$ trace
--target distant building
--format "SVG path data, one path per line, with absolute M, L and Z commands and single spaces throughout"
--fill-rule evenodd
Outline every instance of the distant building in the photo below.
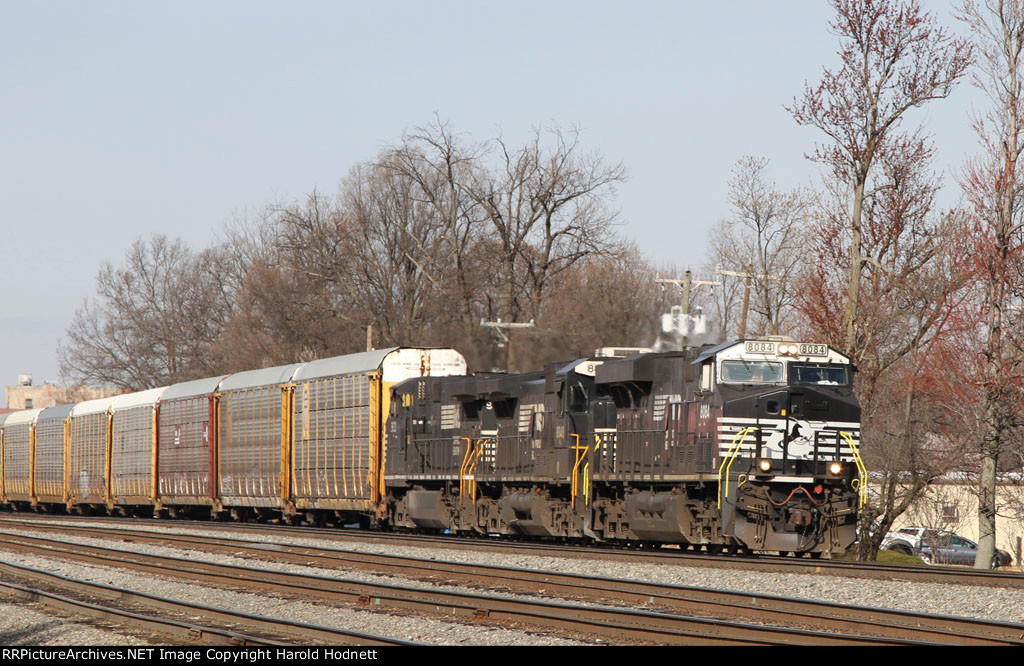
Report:
M 960 473 L 951 473 L 941 477 L 931 484 L 924 495 L 896 520 L 892 529 L 909 526 L 932 528 L 953 531 L 973 541 L 979 540 L 977 484 L 976 477 Z M 1002 473 L 997 480 L 996 497 L 996 546 L 1009 552 L 1014 559 L 1014 565 L 1020 567 L 1024 546 L 1024 477 L 1020 473 Z
M 6 411 L 49 407 L 118 395 L 124 392 L 117 388 L 74 387 L 60 386 L 48 383 L 37 386 L 32 386 L 32 375 L 23 374 L 18 376 L 18 385 L 6 387 Z

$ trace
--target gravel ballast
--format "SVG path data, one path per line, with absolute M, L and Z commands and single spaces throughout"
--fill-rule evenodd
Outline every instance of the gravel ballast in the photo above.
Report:
M 783 574 L 673 565 L 636 564 L 465 550 L 340 542 L 297 535 L 260 536 L 265 543 L 294 543 L 308 546 L 540 570 L 545 570 L 803 598 L 840 603 L 1024 623 L 1024 591 L 997 587 L 857 579 L 826 575 Z M 336 626 L 415 641 L 441 644 L 514 645 L 553 645 L 578 643 L 551 636 L 439 619 L 387 613 L 290 600 L 212 588 L 51 559 L 0 551 L 0 559 L 35 567 L 44 566 L 64 575 L 128 587 L 154 594 L 330 626 Z M 361 580 L 384 580 L 394 584 L 436 587 L 428 583 L 366 573 L 275 563 L 131 543 L 91 539 L 65 535 L 62 540 L 256 567 Z M 139 530 L 186 534 L 197 530 L 176 526 L 147 526 Z M 235 532 L 201 529 L 203 535 L 239 538 Z M 0 632 L 8 632 L 6 615 L 0 613 Z M 445 584 L 444 589 L 465 589 Z

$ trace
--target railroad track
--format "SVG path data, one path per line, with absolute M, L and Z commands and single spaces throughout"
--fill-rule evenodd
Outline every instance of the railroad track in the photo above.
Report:
M 61 516 L 33 516 L 29 518 L 0 518 L 0 524 L 27 520 L 36 523 L 50 520 L 58 522 L 79 521 L 94 522 L 119 527 L 127 525 L 189 528 L 195 526 L 238 533 L 251 537 L 266 535 L 278 537 L 306 537 L 341 543 L 361 543 L 513 553 L 517 555 L 572 557 L 593 560 L 726 569 L 814 575 L 828 575 L 867 579 L 906 581 L 916 583 L 962 584 L 1024 589 L 1024 572 L 967 569 L 939 566 L 920 566 L 761 556 L 749 557 L 700 554 L 672 548 L 645 550 L 516 541 L 504 541 L 492 539 L 377 532 L 367 530 L 300 527 L 251 523 L 237 523 L 206 521 L 171 521 L 152 519 L 134 519 L 88 518 Z
M 801 628 L 766 625 L 631 608 L 565 603 L 369 582 L 315 575 L 288 573 L 260 568 L 146 554 L 119 548 L 113 549 L 6 532 L 0 534 L 3 549 L 176 578 L 226 587 L 256 590 L 260 593 L 317 599 L 318 603 L 335 602 L 355 604 L 376 610 L 410 611 L 479 622 L 506 623 L 621 642 L 694 645 L 794 645 L 890 645 L 924 644 L 920 640 L 830 633 Z
M 793 627 L 810 627 L 817 631 L 847 633 L 853 632 L 878 639 L 972 645 L 1003 644 L 1024 644 L 1024 625 L 855 606 L 699 588 L 462 563 L 310 547 L 297 544 L 265 543 L 220 537 L 158 533 L 135 530 L 51 525 L 33 528 L 87 537 L 153 544 L 236 556 L 242 554 L 256 558 L 349 570 L 356 569 L 403 576 L 504 589 L 525 593 L 557 594 L 576 599 L 625 604 L 671 613 L 681 613 L 746 623 L 776 623 Z M 46 544 L 48 540 L 27 538 L 30 542 Z M 12 533 L 2 533 L 4 540 Z
M 46 588 L 24 586 L 8 581 L 0 581 L 0 591 L 6 596 L 25 601 L 37 603 L 72 614 L 105 621 L 116 625 L 167 636 L 178 641 L 217 645 L 274 646 L 302 645 L 314 642 L 333 645 L 375 646 L 416 645 L 411 642 L 368 634 L 263 616 L 165 598 L 120 587 L 62 576 L 40 569 L 0 561 L 0 571 L 5 577 L 31 581 Z M 128 606 L 142 607 L 150 612 L 145 613 L 132 610 Z

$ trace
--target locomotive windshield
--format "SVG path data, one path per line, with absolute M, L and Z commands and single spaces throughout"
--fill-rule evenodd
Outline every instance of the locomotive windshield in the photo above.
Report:
M 778 362 L 737 360 L 724 360 L 721 367 L 721 382 L 751 383 L 779 383 L 784 381 L 784 371 L 783 364 Z
M 849 384 L 848 366 L 821 364 L 790 364 L 789 369 L 790 384 L 812 384 L 832 386 L 844 386 Z

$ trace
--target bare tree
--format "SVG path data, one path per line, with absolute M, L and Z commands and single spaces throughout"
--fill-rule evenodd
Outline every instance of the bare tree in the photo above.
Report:
M 134 247 L 121 270 L 106 265 L 99 278 L 99 298 L 80 309 L 64 350 L 68 376 L 135 388 L 222 372 L 298 361 L 362 350 L 368 325 L 382 344 L 452 345 L 462 349 L 474 367 L 493 367 L 496 355 L 490 333 L 479 326 L 480 318 L 530 316 L 540 322 L 555 282 L 575 283 L 585 291 L 598 281 L 584 261 L 596 257 L 618 258 L 622 245 L 612 229 L 617 213 L 609 207 L 615 184 L 625 177 L 621 165 L 606 166 L 599 154 L 582 152 L 575 131 L 570 138 L 555 129 L 549 146 L 540 131 L 524 147 L 512 150 L 499 139 L 486 145 L 467 142 L 445 123 L 437 122 L 408 134 L 373 161 L 353 167 L 334 198 L 314 190 L 303 200 L 250 212 L 224 230 L 225 242 L 198 254 L 160 237 Z M 550 318 L 555 328 L 537 332 L 545 342 L 532 347 L 531 361 L 542 363 L 581 340 L 572 323 L 558 319 L 567 308 L 558 306 Z
M 212 371 L 210 352 L 224 325 L 224 317 L 231 295 L 223 289 L 217 273 L 223 248 L 212 248 L 197 254 L 181 241 L 158 235 L 147 241 L 138 240 L 129 248 L 122 268 L 106 263 L 97 276 L 97 298 L 78 309 L 58 351 L 62 376 L 66 381 L 116 386 L 123 389 L 138 390 L 193 378 Z
M 658 336 L 661 314 L 667 310 L 669 298 L 654 280 L 661 274 L 632 244 L 626 244 L 609 255 L 591 256 L 582 260 L 552 283 L 545 298 L 545 307 L 534 328 L 520 332 L 519 336 L 530 343 L 521 345 L 518 357 L 523 367 L 538 368 L 547 362 L 589 356 L 598 348 L 610 346 L 651 347 Z
M 795 280 L 807 256 L 802 250 L 807 244 L 808 217 L 814 200 L 812 193 L 799 188 L 790 192 L 780 192 L 767 176 L 768 159 L 747 156 L 738 161 L 729 182 L 729 196 L 733 210 L 731 216 L 721 221 L 711 243 L 712 261 L 718 268 L 719 278 L 728 285 L 717 293 L 731 299 L 733 312 L 723 312 L 725 323 L 736 322 L 737 336 L 786 333 L 795 326 L 793 304 Z
M 358 259 L 350 256 L 345 219 L 336 201 L 314 190 L 303 202 L 272 206 L 257 220 L 258 228 L 250 232 L 239 295 L 222 346 L 231 362 L 226 365 L 236 371 L 242 363 L 277 364 L 357 351 L 364 345 L 364 327 L 368 321 L 367 310 L 355 286 L 353 271 L 358 269 Z
M 418 246 L 414 255 L 423 272 L 445 282 L 445 291 L 451 299 L 450 305 L 459 316 L 463 333 L 471 340 L 479 338 L 475 306 L 481 302 L 471 254 L 477 246 L 483 216 L 469 188 L 480 168 L 480 160 L 487 151 L 485 146 L 464 140 L 449 124 L 438 119 L 433 124 L 419 127 L 404 135 L 400 144 L 384 151 L 376 162 L 380 168 L 393 174 L 410 184 L 409 197 L 422 208 L 429 208 L 441 231 L 436 244 Z
M 529 142 L 517 149 L 510 148 L 500 137 L 495 140 L 499 166 L 494 170 L 476 172 L 470 195 L 480 206 L 489 224 L 496 280 L 497 312 L 508 321 L 516 321 L 525 315 L 537 320 L 542 314 L 545 293 L 551 283 L 586 257 L 610 253 L 614 247 L 612 230 L 618 213 L 607 205 L 615 186 L 626 179 L 626 169 L 620 164 L 607 164 L 599 152 L 584 153 L 579 143 L 579 133 L 575 130 L 567 134 L 556 128 L 547 132 L 552 144 L 547 148 L 543 141 L 545 133 L 537 129 Z M 507 346 L 506 367 L 511 371 L 518 366 L 511 343 Z
M 967 42 L 951 38 L 947 31 L 937 26 L 933 15 L 922 11 L 915 0 L 831 0 L 838 16 L 829 26 L 841 38 L 841 67 L 835 71 L 826 69 L 818 86 L 806 85 L 804 95 L 789 109 L 799 124 L 818 127 L 832 142 L 817 147 L 811 158 L 826 165 L 837 180 L 849 186 L 851 211 L 846 218 L 849 257 L 842 348 L 852 351 L 862 344 L 858 331 L 862 268 L 872 257 L 863 250 L 863 206 L 880 192 L 898 186 L 889 174 L 876 168 L 879 162 L 892 161 L 891 153 L 903 153 L 912 139 L 898 132 L 900 123 L 907 110 L 948 95 L 971 61 L 971 48 Z
M 342 266 L 352 286 L 352 294 L 356 302 L 371 315 L 375 331 L 379 331 L 381 341 L 386 344 L 413 343 L 429 335 L 434 323 L 446 310 L 439 303 L 447 300 L 447 286 L 454 271 L 444 262 L 447 225 L 438 217 L 436 209 L 422 200 L 417 183 L 398 171 L 374 164 L 355 167 L 341 186 L 341 213 L 340 222 Z
M 984 361 L 978 381 L 982 394 L 983 432 L 978 447 L 981 458 L 979 497 L 979 549 L 975 567 L 988 567 L 995 552 L 996 481 L 1000 458 L 1016 430 L 1024 424 L 1021 396 L 1024 385 L 1024 336 L 1021 307 L 1024 290 L 1024 262 L 1022 244 L 1024 229 L 1024 180 L 1020 160 L 1024 145 L 1024 78 L 1022 74 L 1022 51 L 1024 47 L 1024 4 L 1017 0 L 991 0 L 983 4 L 965 1 L 960 16 L 970 28 L 981 52 L 973 83 L 988 94 L 992 104 L 989 112 L 973 123 L 982 144 L 984 154 L 966 165 L 962 182 L 975 222 L 974 235 L 978 277 L 983 286 L 981 331 Z

